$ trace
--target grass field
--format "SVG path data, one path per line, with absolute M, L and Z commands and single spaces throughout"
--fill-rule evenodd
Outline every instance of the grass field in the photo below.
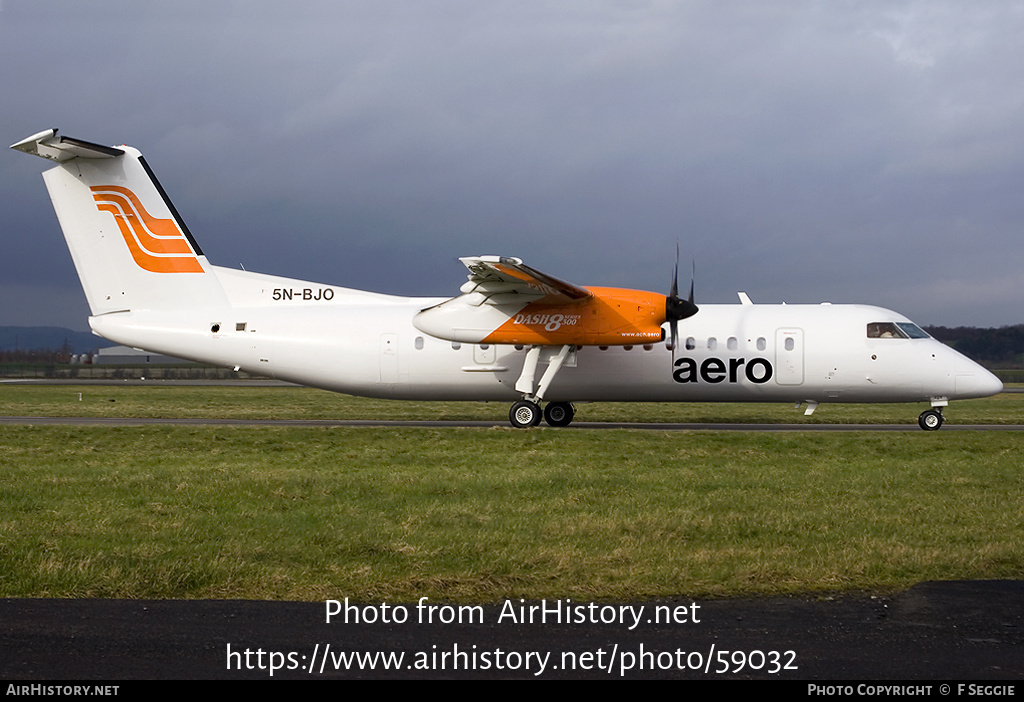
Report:
M 509 403 L 453 402 L 407 402 L 360 398 L 301 387 L 257 387 L 240 384 L 225 386 L 185 386 L 155 382 L 151 385 L 0 385 L 0 416 L 171 417 L 273 419 L 314 419 L 507 420 Z M 577 405 L 577 421 L 823 423 L 903 423 L 914 426 L 919 413 L 928 408 L 928 404 L 821 405 L 811 418 L 787 403 L 597 403 Z M 1005 393 L 992 398 L 954 402 L 945 412 L 949 424 L 1024 424 L 1024 393 Z
M 805 433 L 668 432 L 619 430 L 194 427 L 119 428 L 0 426 L 0 597 L 61 597 L 319 599 L 492 601 L 507 597 L 627 600 L 676 595 L 695 597 L 898 588 L 927 579 L 1024 578 L 1024 438 L 1017 432 Z M 0 387 L 0 415 L 325 417 L 381 416 L 503 418 L 504 405 L 380 403 L 300 389 L 233 388 Z M 700 421 L 708 416 L 805 421 L 792 407 L 715 405 L 687 406 L 583 405 L 580 419 L 641 416 L 650 421 Z M 950 423 L 1021 422 L 1020 394 L 955 404 L 946 412 Z M 913 422 L 920 407 L 822 407 L 812 420 Z

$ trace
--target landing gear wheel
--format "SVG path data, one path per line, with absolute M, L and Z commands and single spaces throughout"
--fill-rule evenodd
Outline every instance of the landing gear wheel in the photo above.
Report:
M 509 419 L 512 425 L 517 428 L 527 428 L 535 426 L 539 424 L 542 417 L 542 413 L 540 407 L 534 402 L 523 400 L 513 404 L 509 413 Z
M 940 411 L 933 409 L 922 412 L 919 418 L 919 425 L 923 430 L 930 431 L 938 430 L 942 426 L 943 420 L 943 416 Z
M 571 403 L 565 402 L 552 402 L 547 404 L 544 410 L 544 418 L 548 425 L 555 427 L 564 427 L 570 424 L 574 416 L 574 409 Z

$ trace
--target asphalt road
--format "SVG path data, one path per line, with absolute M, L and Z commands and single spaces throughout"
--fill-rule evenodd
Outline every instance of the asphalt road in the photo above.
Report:
M 326 623 L 326 603 L 220 601 L 0 600 L 0 680 L 69 680 L 410 678 L 641 679 L 647 678 L 825 680 L 1020 680 L 1024 675 L 1024 583 L 1017 581 L 925 582 L 903 592 L 885 596 L 853 595 L 816 599 L 803 597 L 692 601 L 685 598 L 619 605 L 562 602 L 581 606 L 582 623 L 519 622 L 520 606 L 541 603 L 514 601 L 481 609 L 475 623 L 417 624 L 417 603 L 389 604 L 389 618 L 408 617 L 406 623 L 344 623 L 341 613 Z M 397 669 L 385 670 L 383 658 L 345 668 L 337 656 L 353 652 L 403 654 Z M 380 602 L 352 610 L 351 617 L 385 617 Z M 657 606 L 674 618 L 673 623 L 654 623 Z M 439 619 L 446 614 L 439 602 L 432 615 Z
M 414 420 L 299 420 L 267 419 L 171 418 L 106 418 L 84 417 L 22 417 L 0 416 L 0 424 L 92 426 L 137 426 L 160 425 L 211 426 L 341 427 L 426 427 L 430 428 L 509 427 L 508 421 Z M 761 423 L 650 423 L 628 422 L 575 422 L 569 427 L 559 430 L 585 429 L 630 429 L 668 431 L 712 430 L 717 431 L 847 432 L 852 431 L 885 432 L 921 432 L 916 422 L 904 424 L 783 424 Z M 946 422 L 940 431 L 972 430 L 977 431 L 1024 431 L 1024 424 L 1004 425 L 989 424 L 959 425 Z

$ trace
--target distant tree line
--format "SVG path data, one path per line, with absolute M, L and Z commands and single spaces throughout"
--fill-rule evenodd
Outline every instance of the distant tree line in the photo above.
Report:
M 927 326 L 923 328 L 932 336 L 971 358 L 991 368 L 1024 368 L 1024 324 L 995 328 Z
M 31 364 L 50 363 L 69 363 L 71 359 L 72 353 L 70 347 L 65 344 L 62 348 L 55 351 L 50 349 L 34 350 L 0 350 L 0 363 L 27 363 Z

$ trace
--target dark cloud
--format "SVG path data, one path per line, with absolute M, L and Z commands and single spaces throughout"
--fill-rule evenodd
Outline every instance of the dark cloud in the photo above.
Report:
M 519 255 L 540 269 L 582 283 L 666 289 L 677 238 L 686 258 L 696 257 L 700 297 L 726 303 L 742 288 L 757 301 L 865 301 L 897 309 L 925 324 L 1018 324 L 1021 200 L 1015 192 L 1024 162 L 1021 8 L 1007 3 L 911 2 L 740 2 L 366 2 L 87 3 L 6 1 L 0 7 L 0 110 L 10 143 L 51 125 L 84 139 L 141 147 L 214 263 L 403 294 L 454 294 L 464 275 L 455 257 L 479 253 Z M 4 198 L 0 204 L 9 255 L 0 262 L 0 288 L 7 296 L 32 288 L 31 313 L 6 305 L 0 323 L 55 316 L 77 284 L 66 255 L 53 261 L 60 237 L 37 175 L 44 163 L 10 151 L 0 167 Z

